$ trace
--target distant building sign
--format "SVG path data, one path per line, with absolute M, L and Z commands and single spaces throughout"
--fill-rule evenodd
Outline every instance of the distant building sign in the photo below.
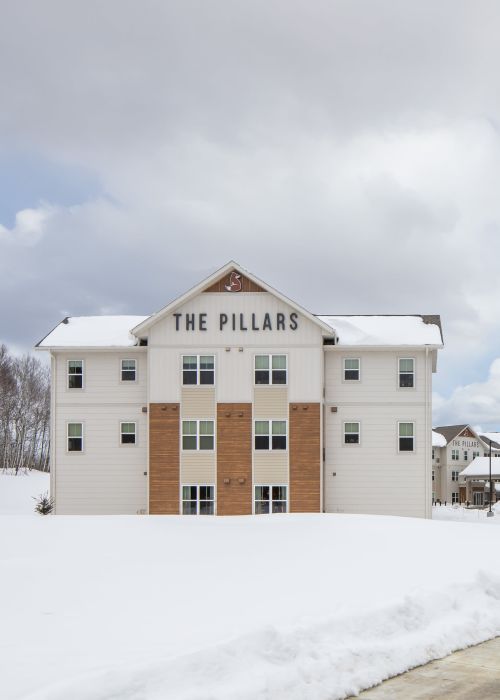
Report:
M 298 314 L 294 312 L 287 314 L 278 312 L 259 314 L 253 313 L 249 314 L 243 313 L 222 313 L 218 314 L 217 324 L 220 331 L 228 330 L 237 331 L 281 331 L 290 330 L 295 331 L 298 327 Z M 209 323 L 208 313 L 174 313 L 173 316 L 175 320 L 175 330 L 198 331 L 207 331 Z

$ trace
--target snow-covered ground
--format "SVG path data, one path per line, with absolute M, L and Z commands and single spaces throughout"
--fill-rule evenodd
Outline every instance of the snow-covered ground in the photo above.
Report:
M 474 524 L 334 514 L 211 518 L 166 516 L 58 517 L 1 516 L 0 522 L 0 698 L 42 700 L 325 700 L 344 697 L 413 666 L 500 634 L 500 559 L 491 554 L 497 550 L 499 531 Z
M 13 514 L 29 514 L 36 515 L 35 510 L 36 500 L 40 495 L 49 491 L 49 474 L 36 471 L 26 472 L 20 471 L 17 475 L 0 471 L 0 515 Z
M 433 506 L 432 516 L 433 520 L 439 520 L 463 522 L 478 523 L 492 525 L 500 525 L 500 501 L 491 507 L 495 515 L 488 517 L 487 513 L 487 509 L 482 509 L 466 508 L 459 505 Z

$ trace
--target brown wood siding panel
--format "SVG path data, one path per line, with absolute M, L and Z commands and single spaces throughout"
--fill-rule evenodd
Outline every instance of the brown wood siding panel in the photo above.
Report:
M 320 512 L 321 431 L 321 412 L 319 403 L 292 403 L 289 408 L 289 444 L 290 512 Z
M 179 442 L 180 420 L 180 405 L 176 403 L 168 403 L 166 404 L 149 404 L 149 413 L 150 454 L 149 461 L 149 513 L 154 514 L 179 514 L 180 510 L 179 502 L 180 452 Z
M 224 285 L 229 285 L 229 281 L 231 273 L 230 273 L 225 276 L 204 290 L 204 292 L 211 292 L 228 293 Z M 240 274 L 240 280 L 242 284 L 241 292 L 265 292 L 265 290 L 255 283 L 244 276 Z M 236 292 L 229 292 L 232 293 L 238 293 Z
M 252 403 L 218 403 L 217 409 L 217 515 L 240 515 L 252 513 Z M 229 479 L 229 483 L 223 482 Z

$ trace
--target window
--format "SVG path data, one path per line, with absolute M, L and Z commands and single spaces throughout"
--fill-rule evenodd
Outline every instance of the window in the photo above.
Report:
M 414 422 L 402 422 L 398 424 L 399 440 L 399 452 L 408 451 L 414 451 Z
M 255 433 L 254 440 L 255 450 L 287 450 L 287 423 L 283 420 L 259 420 L 255 422 Z
M 345 422 L 344 425 L 344 444 L 360 444 L 360 422 Z
M 83 452 L 83 423 L 67 423 L 67 452 Z
M 344 380 L 347 381 L 360 381 L 360 358 L 344 358 L 343 364 Z
M 459 450 L 457 449 L 452 449 L 451 453 L 451 457 L 452 461 L 458 461 L 459 459 Z
M 414 358 L 399 358 L 399 387 L 404 388 L 410 388 L 414 387 Z
M 432 481 L 435 481 L 435 472 L 436 471 L 432 470 Z
M 451 499 L 452 504 L 456 504 L 459 503 L 459 493 L 457 492 L 452 492 L 452 501 Z
M 187 515 L 214 515 L 215 510 L 214 494 L 215 490 L 213 485 L 182 485 L 182 514 Z
M 473 504 L 476 506 L 483 506 L 484 499 L 484 495 L 483 492 L 479 492 L 477 491 L 473 493 Z
M 187 355 L 182 357 L 183 365 L 182 381 L 183 385 L 214 385 L 214 376 L 215 372 L 214 365 L 214 355 Z
M 432 458 L 434 461 L 435 457 L 435 450 L 436 449 L 432 448 Z
M 452 471 L 452 481 L 456 482 L 458 481 L 459 471 Z
M 214 421 L 210 420 L 190 420 L 188 421 L 182 421 L 182 450 L 214 450 Z
M 480 456 L 480 452 L 478 451 L 474 451 L 472 454 L 472 458 L 474 459 Z
M 468 461 L 468 450 L 464 450 L 464 461 Z
M 68 389 L 83 389 L 83 360 L 68 360 Z
M 255 355 L 255 385 L 283 385 L 287 384 L 287 355 Z
M 137 373 L 136 363 L 136 359 L 121 359 L 121 381 L 124 382 L 129 382 L 127 381 L 135 382 Z
M 136 422 L 120 422 L 120 441 L 122 445 L 127 444 L 136 444 Z
M 262 485 L 260 486 L 255 486 L 255 497 L 254 506 L 255 514 L 283 513 L 287 512 L 287 487 L 280 485 Z

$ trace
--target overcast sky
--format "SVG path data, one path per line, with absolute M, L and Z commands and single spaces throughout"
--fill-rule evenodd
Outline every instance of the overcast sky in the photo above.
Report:
M 149 314 L 232 258 L 315 313 L 440 313 L 446 342 L 434 380 L 435 424 L 464 422 L 500 430 L 500 5 L 499 0 L 390 0 L 245 0 L 181 0 L 0 1 L 0 339 L 16 351 L 28 350 L 65 315 L 113 313 Z

